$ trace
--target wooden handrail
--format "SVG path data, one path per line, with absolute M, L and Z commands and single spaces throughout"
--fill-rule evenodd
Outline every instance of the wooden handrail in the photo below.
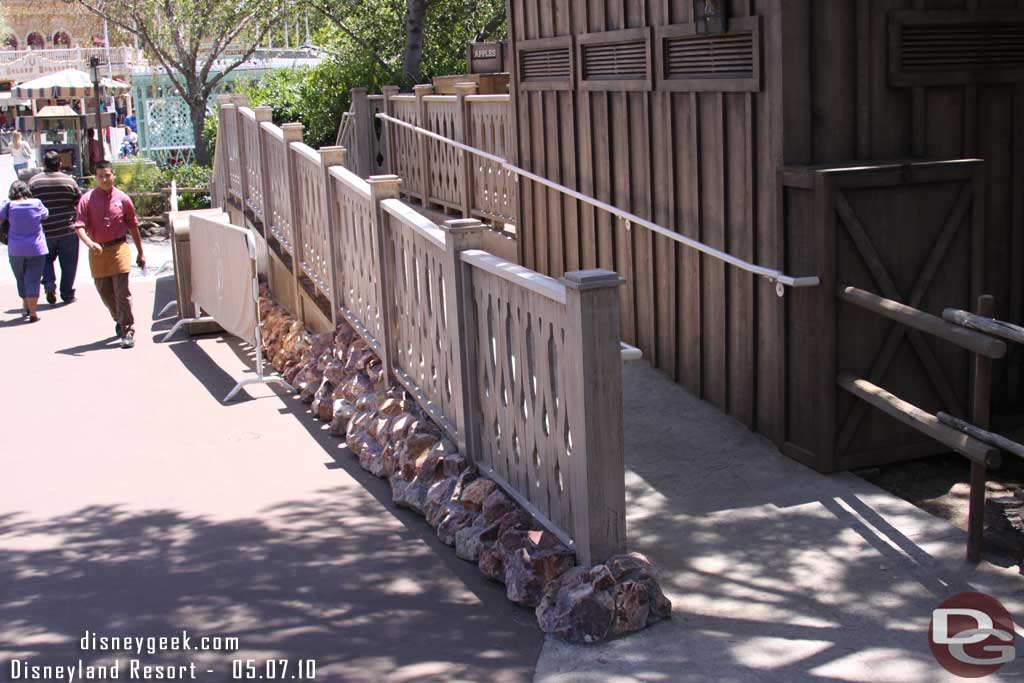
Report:
M 978 315 L 959 309 L 948 308 L 943 311 L 943 319 L 951 323 L 1005 339 L 1020 344 L 1024 344 L 1024 327 L 987 317 Z
M 839 288 L 837 295 L 840 300 L 856 305 L 902 324 L 922 331 L 945 340 L 969 351 L 980 354 L 988 358 L 997 359 L 1005 356 L 1007 349 L 1005 343 L 989 336 L 948 322 L 938 317 L 901 303 L 852 286 Z
M 837 379 L 837 385 L 897 420 L 936 440 L 974 462 L 990 467 L 998 467 L 1001 461 L 1000 450 L 945 425 L 935 416 L 901 399 L 865 379 L 856 377 L 849 373 L 840 373 Z

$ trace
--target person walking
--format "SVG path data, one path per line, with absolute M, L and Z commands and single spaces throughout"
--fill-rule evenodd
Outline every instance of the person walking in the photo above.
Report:
M 131 296 L 129 288 L 130 254 L 126 235 L 131 234 L 137 253 L 136 263 L 141 267 L 146 264 L 134 205 L 127 194 L 115 187 L 115 175 L 110 161 L 104 160 L 97 163 L 95 172 L 97 187 L 83 194 L 77 206 L 74 226 L 80 239 L 89 249 L 90 270 L 100 296 L 115 322 L 115 333 L 120 339 L 121 347 L 126 349 L 134 347 L 134 321 L 131 308 Z
M 73 227 L 81 192 L 75 180 L 61 171 L 60 155 L 54 151 L 49 151 L 44 155 L 43 164 L 44 172 L 33 176 L 28 183 L 33 196 L 49 210 L 49 216 L 42 223 L 48 251 L 43 270 L 42 283 L 48 304 L 56 304 L 57 286 L 55 262 L 59 260 L 61 274 L 59 288 L 61 300 L 68 305 L 76 300 L 74 287 L 79 257 L 79 239 Z
M 14 169 L 16 174 L 27 168 L 34 163 L 34 151 L 27 141 L 23 139 L 20 131 L 15 131 L 12 136 L 11 147 L 11 151 Z
M 42 220 L 48 216 L 48 209 L 37 199 L 33 198 L 28 185 L 21 181 L 14 181 L 9 190 L 9 201 L 0 208 L 0 221 L 9 221 L 8 250 L 9 262 L 16 279 L 18 295 L 22 300 L 24 313 L 23 317 L 28 322 L 35 322 L 39 320 L 36 310 L 40 288 L 40 282 L 47 249 L 42 227 Z

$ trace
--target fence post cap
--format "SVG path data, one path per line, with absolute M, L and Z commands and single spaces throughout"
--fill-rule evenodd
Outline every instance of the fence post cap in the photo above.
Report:
M 455 84 L 454 88 L 457 95 L 473 95 L 477 93 L 478 87 L 477 83 L 471 82 L 461 82 Z
M 304 127 L 301 122 L 296 122 L 292 123 L 284 123 L 280 125 L 285 142 L 293 142 L 302 140 Z
M 325 146 L 318 149 L 318 152 L 325 166 L 344 165 L 347 154 L 347 149 L 343 146 Z
M 386 85 L 388 86 L 383 86 L 381 90 L 384 95 L 387 96 L 398 94 L 400 90 L 399 86 L 391 85 Z
M 585 290 L 601 288 L 617 287 L 624 284 L 625 280 L 619 276 L 616 272 L 604 269 L 590 269 L 567 272 L 560 280 L 568 288 L 579 290 Z
M 462 219 L 456 219 L 445 221 L 439 228 L 449 234 L 462 234 L 481 231 L 486 227 L 480 220 L 473 218 L 466 218 Z
M 393 174 L 388 174 L 384 175 L 372 175 L 368 177 L 367 181 L 370 185 L 381 184 L 381 185 L 388 184 L 400 184 L 402 179 L 398 176 Z
M 433 93 L 433 85 L 429 84 L 418 84 L 413 86 L 413 93 L 417 96 L 429 95 Z
M 253 109 L 255 117 L 258 122 L 268 121 L 272 120 L 273 107 L 269 106 L 258 106 Z
M 221 94 L 216 96 L 216 103 L 219 105 L 223 105 L 231 103 L 232 99 L 231 100 L 231 95 L 227 94 Z

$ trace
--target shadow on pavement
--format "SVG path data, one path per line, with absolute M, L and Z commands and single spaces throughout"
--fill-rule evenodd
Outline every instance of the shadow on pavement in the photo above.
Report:
M 428 546 L 403 543 L 369 496 L 325 488 L 306 499 L 285 502 L 260 511 L 260 517 L 224 521 L 159 509 L 129 513 L 119 506 L 91 505 L 39 522 L 17 513 L 0 517 L 0 581 L 5 593 L 19 598 L 0 602 L 0 652 L 4 658 L 30 658 L 37 664 L 72 664 L 80 656 L 86 665 L 120 657 L 124 667 L 133 654 L 79 650 L 78 642 L 87 630 L 99 635 L 156 636 L 178 634 L 185 628 L 196 640 L 203 635 L 239 638 L 238 652 L 171 652 L 140 656 L 144 664 L 185 664 L 194 660 L 202 670 L 213 669 L 216 681 L 229 679 L 232 659 L 267 659 L 315 659 L 318 680 L 355 682 L 442 681 L 530 681 L 539 640 L 492 606 L 471 600 L 447 573 L 437 573 Z
M 120 349 L 118 337 L 112 336 L 107 338 L 86 344 L 79 345 L 55 351 L 54 353 L 72 356 L 79 357 L 88 352 L 116 349 Z

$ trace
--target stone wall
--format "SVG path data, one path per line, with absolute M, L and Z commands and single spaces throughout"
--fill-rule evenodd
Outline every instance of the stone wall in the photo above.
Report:
M 639 554 L 620 555 L 592 567 L 575 567 L 575 553 L 540 525 L 493 481 L 483 476 L 399 385 L 388 385 L 380 359 L 351 327 L 343 323 L 335 331 L 312 335 L 265 291 L 259 306 L 266 357 L 293 387 L 316 419 L 330 423 L 330 434 L 343 439 L 364 470 L 389 481 L 394 502 L 423 516 L 442 542 L 453 547 L 459 558 L 476 564 L 487 578 L 505 584 L 507 599 L 534 610 L 542 631 L 571 642 L 596 642 L 637 631 L 669 617 L 672 605 L 661 591 L 654 568 Z

